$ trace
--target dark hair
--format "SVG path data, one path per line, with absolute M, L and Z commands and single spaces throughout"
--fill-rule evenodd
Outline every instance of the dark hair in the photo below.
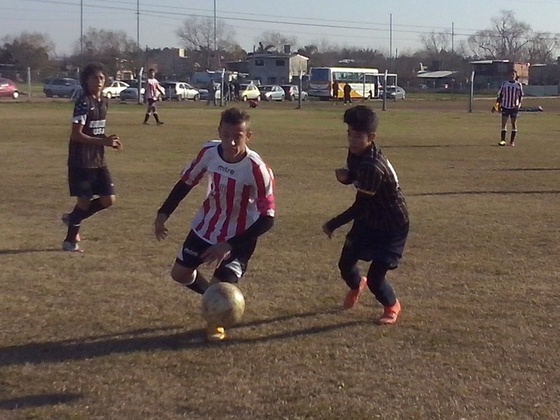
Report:
M 221 113 L 220 125 L 224 123 L 232 125 L 237 125 L 242 123 L 246 123 L 247 128 L 250 122 L 250 115 L 243 111 L 238 108 L 233 107 L 226 110 Z
M 102 72 L 105 76 L 105 71 L 104 67 L 101 63 L 95 62 L 87 65 L 81 73 L 80 76 L 80 84 L 84 92 L 89 95 L 90 93 L 88 89 L 87 82 L 90 76 L 98 72 Z
M 376 133 L 378 125 L 378 117 L 372 109 L 364 105 L 357 105 L 357 106 L 350 108 L 345 111 L 343 119 L 344 123 L 348 124 L 349 128 L 356 131 L 365 133 L 369 135 L 370 134 Z

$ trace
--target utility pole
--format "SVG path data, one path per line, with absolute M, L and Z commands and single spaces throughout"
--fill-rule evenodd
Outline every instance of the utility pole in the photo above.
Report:
M 452 22 L 451 39 L 451 46 L 452 54 L 454 51 L 454 38 L 455 34 L 454 27 L 454 22 Z
M 390 14 L 390 48 L 389 46 L 390 53 L 389 58 L 392 58 L 393 56 L 393 16 L 394 15 Z
M 83 0 L 80 0 L 80 66 L 83 59 Z
M 217 48 L 217 0 L 214 0 L 214 19 L 213 23 L 214 27 L 214 44 L 215 64 L 215 69 L 218 70 L 219 66 L 219 60 Z
M 142 66 L 142 50 L 140 47 L 140 5 L 139 0 L 137 0 L 137 9 L 136 13 L 137 17 L 137 32 L 136 37 L 138 52 L 138 63 L 136 67 L 139 68 Z M 140 81 L 139 79 L 139 83 L 140 85 Z

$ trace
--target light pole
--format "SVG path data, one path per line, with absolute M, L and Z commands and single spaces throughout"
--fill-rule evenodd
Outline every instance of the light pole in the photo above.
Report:
M 83 0 L 80 0 L 80 61 L 83 60 Z

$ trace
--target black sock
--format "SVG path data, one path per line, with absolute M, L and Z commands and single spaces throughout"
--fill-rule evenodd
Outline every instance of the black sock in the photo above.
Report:
M 84 214 L 85 217 L 81 220 L 83 220 L 90 217 L 94 214 L 106 208 L 101 204 L 101 199 L 99 198 L 95 198 L 97 199 L 91 200 L 90 205 L 86 211 L 88 213 Z
M 154 113 L 153 115 L 157 123 L 160 123 L 159 117 L 157 113 Z
M 203 295 L 210 285 L 208 281 L 205 279 L 203 275 L 198 272 L 198 270 L 197 270 L 193 273 L 195 273 L 195 277 L 194 281 L 190 284 L 186 285 L 185 283 L 185 286 L 197 293 Z
M 505 137 L 506 137 L 507 130 L 502 130 L 501 133 L 501 141 L 505 141 Z
M 510 140 L 512 142 L 514 142 L 517 132 L 517 130 L 512 130 Z
M 146 113 L 144 119 L 143 123 L 147 123 L 150 116 L 150 114 L 148 113 Z

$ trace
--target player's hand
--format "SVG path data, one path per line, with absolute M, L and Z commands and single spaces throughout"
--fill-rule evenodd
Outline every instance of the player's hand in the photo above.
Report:
M 120 141 L 119 136 L 115 134 L 110 134 L 112 135 L 106 136 L 104 144 L 105 146 L 120 150 L 123 148 L 122 144 Z
M 168 230 L 165 225 L 165 223 L 168 217 L 164 214 L 160 213 L 158 213 L 154 225 L 154 232 L 157 240 L 160 241 L 165 239 L 168 235 Z
M 328 229 L 326 222 L 322 227 L 322 231 L 327 235 L 329 239 L 332 239 L 332 236 L 334 232 Z
M 200 257 L 206 264 L 210 264 L 215 263 L 216 267 L 219 266 L 224 259 L 230 256 L 232 247 L 229 243 L 225 242 L 221 242 L 214 245 L 208 248 Z
M 346 168 L 338 168 L 336 169 L 335 170 L 335 175 L 337 180 L 342 183 L 347 183 L 349 178 L 349 170 Z

